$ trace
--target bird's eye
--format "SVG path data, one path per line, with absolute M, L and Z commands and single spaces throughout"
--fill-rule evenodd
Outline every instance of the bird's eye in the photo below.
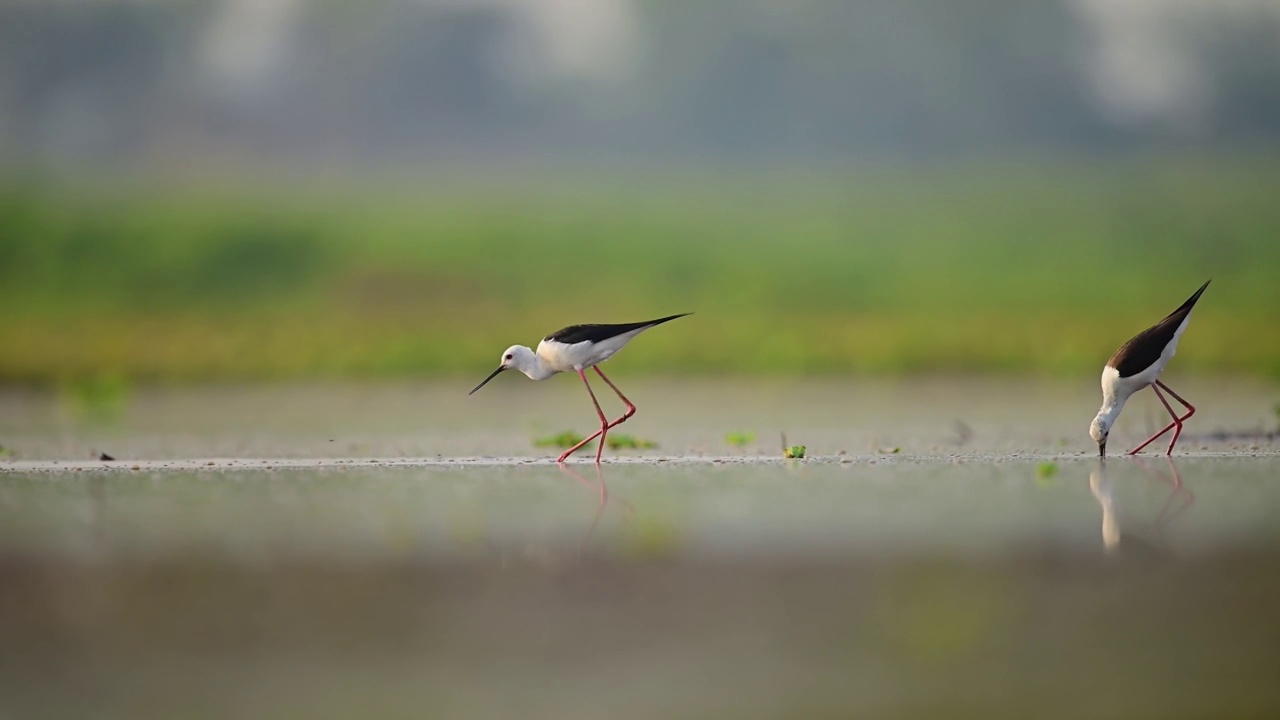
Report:
M 513 355 L 512 354 L 509 354 L 505 355 L 504 360 L 509 361 L 513 359 Z

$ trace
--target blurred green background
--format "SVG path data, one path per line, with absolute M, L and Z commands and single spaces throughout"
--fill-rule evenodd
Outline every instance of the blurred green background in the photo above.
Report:
M 1214 278 L 1179 352 L 1178 370 L 1280 376 L 1280 206 L 1275 199 L 1280 167 L 1280 54 L 1266 29 L 1280 28 L 1273 2 L 1242 3 L 1231 13 L 1173 3 L 984 3 L 961 12 L 941 0 L 892 4 L 731 2 L 675 3 L 380 2 L 357 8 L 317 1 L 147 3 L 118 0 L 98 4 L 10 3 L 0 9 L 0 383 L 45 384 L 86 377 L 160 381 L 467 375 L 488 371 L 504 348 L 576 322 L 625 322 L 692 310 L 697 314 L 627 350 L 630 370 L 674 373 L 876 373 L 955 372 L 1093 374 L 1120 343 L 1176 307 L 1205 279 Z

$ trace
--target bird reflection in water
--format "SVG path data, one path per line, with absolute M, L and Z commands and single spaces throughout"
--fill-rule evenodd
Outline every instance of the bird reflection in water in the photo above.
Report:
M 589 479 L 567 464 L 556 464 L 559 470 L 591 493 L 594 509 L 591 519 L 575 548 L 568 538 L 560 539 L 557 533 L 551 533 L 556 537 L 522 541 L 517 549 L 492 544 L 488 547 L 497 553 L 503 566 L 514 564 L 527 564 L 549 571 L 569 570 L 587 555 L 587 550 L 609 504 L 610 497 L 601 466 L 595 466 L 595 479 Z M 634 508 L 627 500 L 621 499 L 624 523 L 630 522 L 634 515 Z M 574 499 L 582 497 L 576 489 L 573 495 Z
M 1102 511 L 1102 534 L 1104 546 L 1109 555 L 1117 552 L 1122 548 L 1137 550 L 1140 555 L 1163 556 L 1170 554 L 1165 530 L 1171 521 L 1191 507 L 1195 501 L 1194 493 L 1185 488 L 1180 474 L 1172 459 L 1166 458 L 1169 469 L 1169 476 L 1153 470 L 1142 460 L 1134 459 L 1135 464 L 1152 480 L 1169 486 L 1169 492 L 1160 511 L 1149 525 L 1153 539 L 1144 538 L 1131 530 L 1123 531 L 1114 498 L 1114 484 L 1107 474 L 1106 460 L 1102 458 L 1090 476 L 1090 488 Z
M 585 478 L 570 466 L 561 463 L 557 465 L 563 473 L 568 475 L 585 487 L 597 493 L 598 499 L 597 507 L 591 522 L 579 545 L 579 554 L 584 553 L 592 537 L 607 506 L 609 497 L 607 487 L 603 477 L 603 470 L 599 464 L 595 465 L 596 478 L 594 483 Z M 622 498 L 621 502 L 625 513 L 624 519 L 629 520 L 634 514 L 634 507 L 626 500 Z
M 1090 475 L 1090 488 L 1102 511 L 1102 534 L 1104 545 L 1108 553 L 1114 552 L 1118 549 L 1120 542 L 1119 524 L 1115 513 L 1112 481 L 1107 476 L 1105 459 L 1102 459 Z

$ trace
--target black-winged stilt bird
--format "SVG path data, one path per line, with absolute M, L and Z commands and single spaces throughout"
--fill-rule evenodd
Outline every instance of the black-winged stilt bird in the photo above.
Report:
M 1193 415 L 1196 409 L 1159 380 L 1159 376 L 1175 352 L 1178 341 L 1187 326 L 1192 309 L 1208 285 L 1208 281 L 1179 307 L 1158 323 L 1139 334 L 1121 346 L 1107 362 L 1101 377 L 1103 403 L 1090 428 L 1090 435 L 1097 442 L 1101 456 L 1105 456 L 1108 434 L 1128 398 L 1141 389 L 1151 386 L 1172 418 L 1171 423 L 1129 452 L 1132 456 L 1172 428 L 1174 432 L 1166 454 L 1171 454 L 1181 432 L 1183 422 Z M 1165 391 L 1185 407 L 1187 412 L 1181 417 L 1174 411 L 1160 390 Z
M 590 324 L 569 326 L 546 336 L 539 344 L 536 351 L 521 345 L 510 346 L 503 354 L 498 368 L 468 394 L 473 394 L 504 370 L 517 369 L 533 380 L 544 380 L 560 372 L 576 371 L 586 386 L 601 423 L 600 429 L 563 453 L 556 462 L 562 462 L 581 447 L 597 437 L 599 441 L 596 462 L 600 462 L 608 430 L 630 418 L 636 412 L 636 406 L 607 378 L 597 365 L 607 360 L 640 333 L 657 325 L 691 314 L 683 313 L 648 321 L 617 324 Z M 626 405 L 626 412 L 619 418 L 611 422 L 605 416 L 584 373 L 587 368 L 593 368 Z

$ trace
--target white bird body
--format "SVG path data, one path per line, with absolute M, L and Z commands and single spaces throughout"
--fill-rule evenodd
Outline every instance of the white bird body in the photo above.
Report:
M 1155 362 L 1136 374 L 1128 377 L 1122 377 L 1118 368 L 1110 364 L 1104 367 L 1101 377 L 1101 385 L 1103 402 L 1097 417 L 1103 419 L 1107 427 L 1111 427 L 1128 399 L 1135 393 L 1154 384 L 1175 354 L 1178 341 L 1188 324 L 1191 314 L 1189 310 L 1175 330 L 1171 340 L 1166 344 Z
M 1205 282 L 1188 300 L 1158 323 L 1126 342 L 1107 362 L 1101 376 L 1102 404 L 1090 427 L 1090 435 L 1099 445 L 1101 455 L 1105 453 L 1106 441 L 1110 430 L 1128 399 L 1135 393 L 1149 386 L 1154 386 L 1158 395 L 1162 387 L 1190 409 L 1193 414 L 1194 409 L 1160 382 L 1159 377 L 1176 353 L 1178 343 L 1188 324 L 1194 306 L 1209 283 Z M 1175 421 L 1170 427 L 1177 427 L 1180 433 L 1182 419 L 1174 414 Z M 1178 433 L 1174 435 L 1175 444 Z
M 542 365 L 555 373 L 582 370 L 605 362 L 637 335 L 652 326 L 647 326 L 596 342 L 582 341 L 570 344 L 549 338 L 541 340 L 535 353 Z
M 572 453 L 597 436 L 602 437 L 596 457 L 598 464 L 604 445 L 604 436 L 610 428 L 628 419 L 635 411 L 635 407 L 600 370 L 598 365 L 606 361 L 631 340 L 649 328 L 689 314 L 683 313 L 653 320 L 633 323 L 580 325 L 566 327 L 547 336 L 538 345 L 536 351 L 522 345 L 513 345 L 505 351 L 497 369 L 470 392 L 474 393 L 504 370 L 515 369 L 534 380 L 544 380 L 558 373 L 574 371 L 579 374 L 587 388 L 601 421 L 601 429 L 565 452 L 559 459 L 561 463 Z M 628 407 L 622 418 L 610 423 L 604 415 L 583 371 L 592 367 Z

